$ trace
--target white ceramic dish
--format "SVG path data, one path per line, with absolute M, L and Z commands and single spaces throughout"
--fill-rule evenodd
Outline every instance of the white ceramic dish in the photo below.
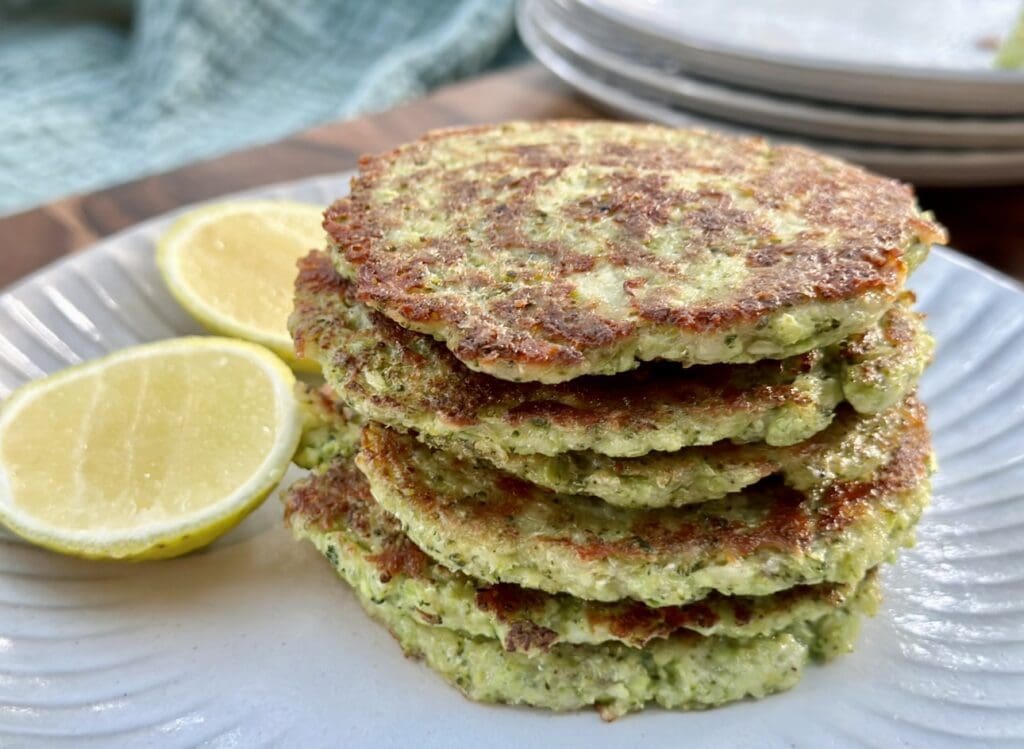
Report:
M 686 0 L 564 0 L 584 14 L 593 14 L 616 23 L 626 32 L 673 55 L 687 72 L 752 88 L 833 101 L 895 109 L 965 113 L 1024 114 L 1024 72 L 993 69 L 995 42 L 1010 32 L 1021 9 L 1018 0 L 858 0 L 849 3 L 836 0 Z
M 898 146 L 987 149 L 1024 147 L 1024 118 L 933 115 L 864 109 L 769 94 L 722 84 L 684 74 L 672 58 L 640 46 L 621 34 L 604 26 L 583 24 L 559 3 L 548 0 L 529 0 L 530 10 L 535 24 L 550 45 L 563 56 L 574 56 L 610 74 L 632 81 L 642 90 L 693 112 L 768 129 L 823 139 Z
M 899 148 L 820 139 L 754 128 L 682 110 L 659 98 L 652 97 L 635 82 L 554 48 L 532 15 L 533 3 L 528 0 L 518 5 L 517 19 L 519 33 L 527 47 L 551 72 L 612 113 L 628 118 L 653 121 L 676 126 L 715 129 L 742 135 L 765 135 L 779 142 L 797 143 L 830 153 L 880 172 L 923 186 L 985 185 L 1014 184 L 1024 180 L 1024 149 L 979 150 L 957 149 Z
M 882 615 L 866 624 L 857 652 L 825 668 L 813 668 L 791 693 L 701 713 L 647 712 L 604 725 L 592 711 L 565 715 L 469 703 L 422 665 L 404 658 L 388 634 L 364 615 L 346 588 L 310 546 L 293 541 L 284 526 L 276 497 L 209 549 L 183 559 L 131 565 L 84 562 L 47 553 L 0 532 L 0 747 L 247 746 L 470 748 L 679 746 L 732 747 L 987 746 L 1024 740 L 1024 371 L 1024 293 L 1019 286 L 949 250 L 937 250 L 912 280 L 939 342 L 937 361 L 923 381 L 941 462 L 933 506 L 919 527 L 919 545 L 886 571 L 887 599 Z M 166 216 L 123 232 L 30 277 L 0 296 L 0 394 L 38 375 L 138 342 L 198 331 L 163 288 L 154 261 L 154 240 L 170 221 Z M 326 203 L 347 190 L 347 174 L 260 189 L 257 196 Z

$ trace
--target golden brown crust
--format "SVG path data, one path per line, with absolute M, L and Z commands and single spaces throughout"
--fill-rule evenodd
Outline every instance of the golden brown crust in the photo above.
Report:
M 789 383 L 797 373 L 809 371 L 822 354 L 816 351 L 785 360 L 766 360 L 748 365 L 708 365 L 682 372 L 677 364 L 654 362 L 616 377 L 588 376 L 551 386 L 532 382 L 513 383 L 463 368 L 443 346 L 397 324 L 378 313 L 369 312 L 376 339 L 396 347 L 411 372 L 431 359 L 444 363 L 444 371 L 434 387 L 422 388 L 435 394 L 419 408 L 439 414 L 445 421 L 459 426 L 477 423 L 482 413 L 505 411 L 505 420 L 512 428 L 533 419 L 543 419 L 555 424 L 589 426 L 599 424 L 612 431 L 650 428 L 654 417 L 647 409 L 668 404 L 677 409 L 705 405 L 724 412 L 761 410 L 773 406 L 806 401 L 806 393 Z M 297 318 L 312 323 L 293 327 L 295 348 L 301 356 L 310 342 L 325 348 L 323 342 L 343 328 L 342 320 L 325 316 L 321 310 L 305 310 L 303 300 L 313 298 L 320 302 L 333 296 L 348 306 L 359 304 L 354 284 L 337 273 L 326 254 L 313 251 L 299 261 Z M 359 358 L 338 350 L 342 370 L 355 373 L 365 365 Z M 420 353 L 425 347 L 429 354 Z
M 338 458 L 322 474 L 315 474 L 294 484 L 284 496 L 286 517 L 300 516 L 300 522 L 328 530 L 339 529 L 383 547 L 383 552 L 364 557 L 378 568 L 382 583 L 403 576 L 437 584 L 449 578 L 470 579 L 444 569 L 405 536 L 398 522 L 376 505 L 364 476 L 346 459 Z M 680 606 L 651 607 L 639 601 L 627 600 L 612 603 L 582 602 L 578 615 L 594 629 L 605 630 L 620 640 L 639 648 L 656 638 L 698 636 L 694 630 L 712 629 L 723 617 L 743 627 L 756 616 L 765 617 L 811 600 L 825 601 L 838 609 L 854 589 L 850 586 L 823 583 L 815 585 L 801 585 L 764 597 L 728 596 L 712 592 L 704 600 Z M 489 584 L 473 580 L 476 607 L 507 626 L 504 644 L 509 653 L 548 649 L 560 639 L 557 633 L 537 621 L 546 621 L 544 613 L 566 598 L 508 583 Z M 443 626 L 443 618 L 417 608 L 417 614 L 428 625 Z M 522 488 L 513 481 L 504 487 L 514 493 Z
M 487 429 L 545 431 L 544 438 L 565 441 L 565 448 L 533 447 L 533 451 L 548 453 L 589 447 L 619 456 L 672 448 L 652 443 L 667 426 L 684 418 L 690 423 L 713 425 L 744 414 L 747 418 L 733 431 L 690 440 L 687 444 L 704 444 L 724 438 L 765 439 L 764 433 L 743 435 L 748 425 L 766 425 L 775 415 L 805 409 L 808 421 L 819 421 L 815 413 L 829 411 L 838 399 L 825 387 L 845 361 L 853 362 L 854 352 L 840 362 L 835 352 L 814 351 L 780 360 L 768 359 L 749 364 L 704 365 L 684 369 L 672 362 L 651 362 L 615 376 L 584 376 L 564 383 L 510 382 L 465 368 L 441 342 L 405 328 L 357 302 L 355 286 L 336 271 L 325 253 L 314 251 L 299 262 L 295 310 L 290 324 L 297 352 L 318 357 L 326 375 L 343 399 L 370 417 L 403 428 L 416 428 L 434 435 L 463 433 L 476 440 Z M 609 438 L 617 434 L 629 448 L 643 444 L 647 449 L 628 450 L 583 444 L 573 448 L 570 443 Z M 913 356 L 914 342 L 896 349 L 899 355 Z M 891 315 L 910 315 L 900 306 Z M 857 350 L 869 351 L 868 341 Z M 805 436 L 815 430 L 811 423 Z
M 500 583 L 481 587 L 476 593 L 476 606 L 482 610 L 494 614 L 500 621 L 509 622 L 531 612 L 535 612 L 542 608 L 548 594 L 539 591 L 527 589 L 515 584 Z
M 323 474 L 294 483 L 285 496 L 285 519 L 289 520 L 294 515 L 302 516 L 304 522 L 325 529 L 343 526 L 362 536 L 369 536 L 379 532 L 382 549 L 378 554 L 368 556 L 367 560 L 377 567 L 384 582 L 399 574 L 411 577 L 423 577 L 432 560 L 404 535 L 398 522 L 393 520 L 381 529 L 372 510 L 375 503 L 365 478 L 348 459 L 332 461 Z
M 370 531 L 370 518 L 367 507 L 373 499 L 364 476 L 348 461 L 332 461 L 322 477 L 316 477 L 295 483 L 288 491 L 284 501 L 285 507 L 284 516 L 287 521 L 294 515 L 301 515 L 305 522 L 325 529 L 340 523 L 364 534 Z
M 504 643 L 507 652 L 528 652 L 532 650 L 538 650 L 546 652 L 558 641 L 559 637 L 554 630 L 537 624 L 527 619 L 520 619 L 512 622 L 506 635 Z
M 754 618 L 752 598 L 741 596 L 728 596 L 712 592 L 706 599 L 682 606 L 651 607 L 639 601 L 626 602 L 612 607 L 593 606 L 588 611 L 588 619 L 593 625 L 605 627 L 617 637 L 631 642 L 644 643 L 654 639 L 672 637 L 696 630 L 712 628 L 721 618 L 724 611 L 739 625 L 746 625 Z M 811 598 L 826 601 L 837 607 L 841 605 L 849 592 L 849 586 L 825 583 L 814 585 L 798 585 L 760 599 L 759 615 L 764 616 L 772 611 L 784 611 L 797 603 Z M 770 601 L 771 607 L 765 606 Z
M 943 240 L 943 229 L 918 213 L 910 187 L 801 148 L 696 131 L 607 123 L 521 123 L 435 132 L 383 155 L 363 158 L 350 195 L 328 209 L 324 226 L 348 263 L 356 268 L 357 297 L 393 318 L 444 337 L 459 360 L 484 369 L 501 361 L 517 368 L 556 368 L 585 371 L 592 351 L 628 348 L 649 327 L 707 335 L 755 324 L 780 311 L 807 304 L 853 300 L 875 292 L 891 298 L 903 284 L 907 269 L 903 254 L 912 243 Z M 695 288 L 692 281 L 723 257 L 737 260 L 746 270 L 716 294 L 680 298 L 677 290 Z M 585 279 L 612 272 L 626 298 L 621 308 L 610 309 L 579 293 Z M 416 219 L 443 217 L 443 231 L 423 231 Z M 671 253 L 658 245 L 667 236 L 672 241 Z M 424 190 L 437 192 L 437 199 L 424 198 Z
M 430 450 L 410 435 L 402 434 L 377 424 L 369 424 L 363 429 L 361 461 L 386 474 L 391 490 L 400 494 L 418 516 L 454 533 L 485 538 L 496 529 L 505 540 L 568 549 L 581 560 L 632 559 L 654 563 L 708 557 L 737 561 L 765 551 L 797 554 L 826 537 L 835 537 L 879 504 L 919 486 L 929 475 L 931 448 L 924 407 L 916 401 L 908 406 L 908 423 L 890 460 L 867 481 L 842 481 L 803 494 L 771 478 L 752 489 L 726 499 L 683 508 L 655 510 L 606 510 L 598 517 L 584 500 L 561 496 L 492 469 L 482 469 L 460 459 L 433 453 L 446 466 L 444 489 L 437 488 L 425 472 L 424 461 Z M 519 522 L 528 517 L 529 537 Z
M 401 574 L 412 578 L 423 577 L 430 562 L 429 557 L 412 542 L 408 538 L 403 536 L 402 538 L 390 543 L 378 554 L 368 556 L 367 560 L 374 564 L 380 572 L 381 581 L 387 582 L 395 576 Z

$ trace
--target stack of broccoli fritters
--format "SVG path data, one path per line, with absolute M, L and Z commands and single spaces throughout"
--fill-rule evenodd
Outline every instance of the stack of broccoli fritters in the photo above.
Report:
M 298 460 L 315 471 L 288 492 L 285 508 L 292 528 L 320 548 L 372 615 L 469 697 L 565 710 L 595 704 L 609 718 L 652 702 L 676 708 L 704 707 L 794 685 L 806 663 L 850 650 L 861 613 L 874 613 L 879 596 L 876 568 L 913 540 L 913 528 L 928 500 L 932 456 L 924 408 L 913 393 L 933 347 L 903 282 L 942 233 L 905 186 L 806 150 L 704 132 L 605 122 L 520 123 L 438 132 L 384 155 L 364 159 L 351 191 L 326 212 L 329 247 L 301 261 L 291 328 L 298 352 L 321 363 L 327 387 L 303 393 L 310 422 Z

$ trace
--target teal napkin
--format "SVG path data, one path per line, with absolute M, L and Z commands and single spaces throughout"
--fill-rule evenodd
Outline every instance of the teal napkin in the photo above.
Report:
M 514 39 L 511 0 L 128 0 L 0 0 L 0 215 L 72 193 L 91 190 L 247 146 L 271 141 L 315 124 L 383 108 L 424 93 L 438 85 L 522 55 Z

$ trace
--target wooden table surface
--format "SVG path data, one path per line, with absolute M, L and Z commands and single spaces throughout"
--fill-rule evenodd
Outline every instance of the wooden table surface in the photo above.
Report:
M 602 116 L 600 112 L 534 63 L 444 88 L 426 98 L 382 113 L 315 128 L 273 144 L 249 149 L 93 193 L 59 200 L 46 206 L 0 219 L 0 288 L 67 253 L 86 247 L 96 240 L 142 220 L 186 204 L 261 185 L 354 168 L 360 154 L 388 149 L 429 129 L 448 125 L 505 120 Z M 952 245 L 1024 281 L 1024 185 L 1012 187 L 920 190 L 920 198 L 950 229 Z

